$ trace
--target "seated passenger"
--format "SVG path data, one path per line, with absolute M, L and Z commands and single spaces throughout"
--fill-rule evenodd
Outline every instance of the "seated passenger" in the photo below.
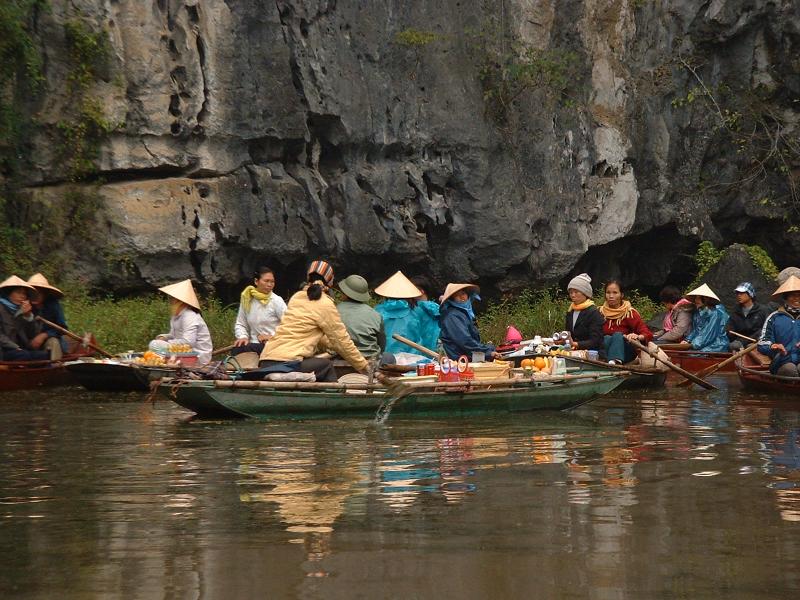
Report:
M 687 342 L 691 343 L 692 349 L 707 352 L 727 352 L 729 348 L 726 327 L 729 319 L 729 315 L 714 292 L 708 285 L 704 284 L 685 295 L 689 300 L 695 303 L 696 310 L 693 316 L 692 329 L 689 335 L 685 338 Z
M 36 290 L 19 277 L 13 275 L 0 284 L 0 352 L 4 361 L 50 360 L 50 355 L 48 351 L 38 350 L 33 347 L 31 342 L 42 332 L 38 322 L 34 320 L 33 308 L 27 296 Z
M 619 364 L 630 362 L 637 356 L 637 351 L 625 340 L 634 340 L 646 345 L 652 340 L 653 335 L 637 311 L 625 297 L 621 284 L 618 280 L 611 280 L 605 284 L 605 301 L 599 310 L 605 319 L 603 327 L 604 337 L 604 347 L 606 358 L 611 362 Z
M 159 288 L 158 290 L 170 296 L 170 307 L 172 315 L 170 322 L 170 333 L 158 335 L 157 339 L 164 340 L 169 344 L 188 344 L 194 352 L 198 352 L 198 364 L 203 365 L 211 361 L 213 349 L 211 335 L 207 325 L 200 314 L 200 305 L 190 280 L 189 279 Z
M 339 283 L 339 288 L 345 296 L 345 300 L 337 304 L 338 311 L 350 337 L 361 354 L 368 359 L 379 359 L 386 348 L 386 338 L 383 320 L 380 314 L 367 304 L 370 300 L 369 287 L 367 281 L 359 275 L 350 275 Z M 392 358 L 389 362 L 394 362 Z
M 260 368 L 287 365 L 292 371 L 313 372 L 317 381 L 332 382 L 337 380 L 332 361 L 326 358 L 315 357 L 323 338 L 327 338 L 326 345 L 332 348 L 358 372 L 366 374 L 368 362 L 356 347 L 347 332 L 334 302 L 328 294 L 334 282 L 334 270 L 326 261 L 316 260 L 308 268 L 305 287 L 290 298 L 281 323 L 262 351 L 259 364 Z
M 602 351 L 603 345 L 603 336 L 604 318 L 592 300 L 593 292 L 590 275 L 582 273 L 572 279 L 568 285 L 568 292 L 571 302 L 570 308 L 565 317 L 565 330 L 571 334 L 571 347 L 576 350 L 593 350 Z
M 488 361 L 494 358 L 495 350 L 493 344 L 482 344 L 475 320 L 472 302 L 480 300 L 478 285 L 462 283 L 448 283 L 442 298 L 439 321 L 441 331 L 440 335 L 445 352 L 450 359 L 457 359 L 464 354 L 472 361 L 472 352 L 480 352 L 484 354 L 484 358 Z
M 429 299 L 436 296 L 432 291 L 430 280 L 423 276 L 415 276 L 410 278 L 411 282 L 419 289 L 420 295 L 414 299 L 416 301 L 416 305 L 413 311 L 417 319 L 420 344 L 428 349 L 437 350 L 439 346 L 440 329 L 439 322 L 440 306 L 438 302 Z
M 792 275 L 773 293 L 773 300 L 783 301 L 784 305 L 776 311 L 770 314 L 766 320 L 760 337 L 758 341 L 758 351 L 772 359 L 770 369 L 771 373 L 781 376 L 790 377 L 800 377 L 800 278 Z
M 695 309 L 693 303 L 682 297 L 679 289 L 674 286 L 665 286 L 660 293 L 660 300 L 667 310 L 666 316 L 664 318 L 662 328 L 654 333 L 654 342 L 658 344 L 679 343 L 692 331 L 692 317 Z
M 752 284 L 748 282 L 742 282 L 735 289 L 737 304 L 736 308 L 730 316 L 730 320 L 727 327 L 731 351 L 737 351 L 743 349 L 744 343 L 742 339 L 735 336 L 732 332 L 756 339 L 760 337 L 763 325 L 768 315 L 768 309 L 755 302 L 756 293 Z
M 403 352 L 423 355 L 422 352 L 394 339 L 392 335 L 397 334 L 433 351 L 438 347 L 438 329 L 439 307 L 436 303 L 428 300 L 424 293 L 399 270 L 390 278 L 375 288 L 375 294 L 387 298 L 374 308 L 382 316 L 387 340 L 386 351 L 395 354 Z
M 57 288 L 49 284 L 48 280 L 39 272 L 29 278 L 28 284 L 35 288 L 30 298 L 34 314 L 64 329 L 68 329 L 63 309 L 60 300 L 63 296 L 63 292 Z M 37 349 L 49 350 L 52 359 L 59 359 L 68 349 L 68 344 L 59 331 L 46 324 L 42 323 L 41 333 L 32 340 L 32 346 Z
M 264 344 L 271 338 L 280 322 L 286 309 L 286 304 L 281 296 L 273 292 L 276 281 L 274 273 L 269 267 L 260 267 L 253 276 L 253 284 L 246 287 L 241 294 L 240 305 L 234 328 L 234 333 L 236 338 L 235 347 L 231 352 L 233 356 L 246 352 L 254 352 L 260 354 L 263 350 Z

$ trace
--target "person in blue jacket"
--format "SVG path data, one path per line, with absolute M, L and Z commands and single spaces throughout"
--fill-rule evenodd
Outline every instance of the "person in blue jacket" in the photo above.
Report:
M 691 343 L 692 349 L 705 352 L 727 352 L 729 348 L 729 341 L 727 335 L 727 324 L 729 320 L 729 315 L 717 296 L 706 283 L 686 294 L 687 298 L 694 303 L 697 309 L 693 315 L 692 330 L 685 338 L 687 342 Z
M 392 334 L 398 334 L 432 351 L 437 351 L 439 332 L 439 307 L 437 303 L 428 300 L 423 290 L 419 288 L 400 271 L 375 288 L 375 293 L 386 298 L 374 308 L 383 318 L 386 336 L 386 344 L 385 351 L 394 354 L 402 352 L 423 355 L 422 352 L 394 339 Z
M 784 305 L 767 317 L 758 342 L 758 351 L 772 359 L 770 370 L 773 374 L 789 377 L 800 377 L 800 278 L 792 276 L 777 289 L 773 295 L 773 300 L 782 300 Z
M 493 345 L 482 343 L 475 321 L 475 316 L 471 302 L 480 300 L 478 286 L 472 284 L 458 283 L 449 283 L 441 299 L 439 323 L 441 331 L 440 336 L 445 352 L 450 359 L 456 359 L 465 354 L 471 361 L 473 352 L 483 352 L 486 360 L 493 360 L 495 349 Z

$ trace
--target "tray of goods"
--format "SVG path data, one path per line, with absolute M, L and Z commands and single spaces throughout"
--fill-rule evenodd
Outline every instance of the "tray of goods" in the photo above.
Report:
M 148 350 L 140 356 L 133 358 L 132 363 L 134 364 L 146 366 L 164 366 L 166 363 L 164 357 L 154 352 Z
M 511 363 L 497 360 L 493 362 L 470 363 L 469 367 L 474 373 L 475 380 L 487 380 L 508 377 L 511 371 Z

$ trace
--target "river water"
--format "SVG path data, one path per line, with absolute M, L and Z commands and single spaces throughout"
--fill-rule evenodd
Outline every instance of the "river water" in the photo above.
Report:
M 163 398 L 150 405 L 139 395 L 108 395 L 73 389 L 0 395 L 0 598 L 150 599 L 333 598 L 786 598 L 800 593 L 800 401 L 744 394 L 730 378 L 713 380 L 730 388 L 711 393 L 675 389 L 608 396 L 569 413 L 539 413 L 430 420 L 394 418 L 382 428 L 365 419 L 302 422 L 198 421 Z

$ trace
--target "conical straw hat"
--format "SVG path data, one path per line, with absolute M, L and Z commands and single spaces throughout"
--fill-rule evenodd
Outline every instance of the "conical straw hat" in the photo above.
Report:
M 792 275 L 781 285 L 780 285 L 772 295 L 772 299 L 779 299 L 783 294 L 796 291 L 800 291 L 800 279 L 796 276 Z
M 479 292 L 479 286 L 474 284 L 464 283 L 449 283 L 446 288 L 441 298 L 440 302 L 443 303 L 451 297 L 458 291 L 466 289 L 470 289 L 474 291 Z
M 397 271 L 394 275 L 375 288 L 374 292 L 379 295 L 384 297 L 402 299 L 415 298 L 423 294 L 401 271 Z
M 55 293 L 59 297 L 63 297 L 63 292 L 59 289 L 51 285 L 45 277 L 40 273 L 36 273 L 29 278 L 27 283 L 32 286 L 36 288 L 47 290 Z
M 12 275 L 5 280 L 0 283 L 0 289 L 5 288 L 21 287 L 35 291 L 35 289 L 29 283 L 15 275 Z
M 187 279 L 178 283 L 172 284 L 159 288 L 158 289 L 168 295 L 200 311 L 200 305 L 192 285 L 191 280 Z
M 720 302 L 719 298 L 707 284 L 702 284 L 702 285 L 691 291 L 686 294 L 687 297 L 692 296 L 700 296 L 714 299 Z

